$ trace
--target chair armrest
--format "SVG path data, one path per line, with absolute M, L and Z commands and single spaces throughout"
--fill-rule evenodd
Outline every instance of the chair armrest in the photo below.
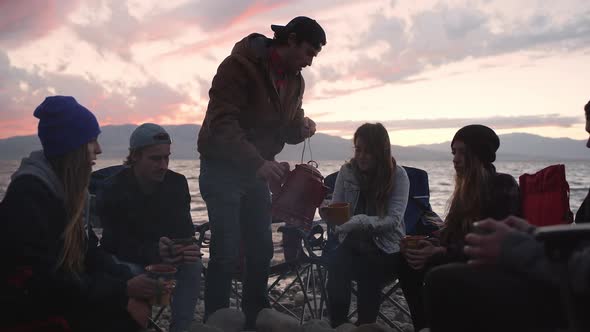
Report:
M 317 224 L 312 227 L 312 229 L 306 232 L 300 228 L 286 225 L 278 227 L 278 231 L 287 234 L 298 237 L 303 240 L 303 245 L 308 256 L 309 257 L 317 258 L 318 257 L 314 252 L 315 248 L 321 250 L 325 243 L 323 226 Z

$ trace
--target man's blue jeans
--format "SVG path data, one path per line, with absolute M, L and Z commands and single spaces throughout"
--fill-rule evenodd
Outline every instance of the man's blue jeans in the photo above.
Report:
M 170 332 L 175 332 L 188 331 L 194 319 L 195 310 L 200 290 L 201 281 L 202 263 L 199 261 L 195 263 L 184 263 L 177 266 L 177 272 L 175 276 L 176 282 L 176 286 L 172 295 L 171 311 Z M 116 263 L 127 265 L 135 276 L 146 272 L 144 267 L 138 264 L 121 261 L 114 257 Z
M 243 255 L 244 259 L 242 309 L 246 317 L 246 328 L 254 327 L 258 311 L 270 306 L 267 295 L 267 284 L 273 250 L 270 209 L 271 205 L 270 192 L 266 181 L 256 178 L 255 174 L 223 161 L 201 159 L 199 181 L 201 194 L 207 206 L 211 231 L 210 258 L 206 275 L 205 300 L 205 317 L 222 308 L 229 307 L 229 301 L 232 277 L 240 264 L 240 247 L 244 250 Z

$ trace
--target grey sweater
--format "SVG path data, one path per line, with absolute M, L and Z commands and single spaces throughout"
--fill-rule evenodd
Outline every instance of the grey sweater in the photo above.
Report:
M 400 248 L 399 244 L 405 233 L 405 227 L 403 219 L 408 199 L 409 189 L 409 179 L 403 167 L 397 165 L 394 178 L 394 187 L 390 195 L 388 204 L 387 215 L 382 218 L 375 216 L 369 216 L 362 214 L 355 215 L 347 222 L 341 226 L 337 226 L 337 230 L 340 234 L 339 237 L 340 243 L 344 240 L 347 234 L 353 230 L 363 230 L 371 233 L 373 241 L 379 249 L 388 254 L 399 252 Z M 360 186 L 354 175 L 351 165 L 348 163 L 342 166 L 338 174 L 332 198 L 332 202 L 348 202 L 350 205 L 350 213 L 353 214 L 357 207 L 360 191 Z

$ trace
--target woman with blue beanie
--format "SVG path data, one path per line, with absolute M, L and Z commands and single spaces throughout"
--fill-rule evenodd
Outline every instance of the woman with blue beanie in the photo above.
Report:
M 97 248 L 97 238 L 87 220 L 89 215 L 88 188 L 92 166 L 102 149 L 96 139 L 100 133 L 100 127 L 94 115 L 72 97 L 64 96 L 47 97 L 34 111 L 34 116 L 39 119 L 38 132 L 43 150 L 32 152 L 29 157 L 23 159 L 21 165 L 13 175 L 5 196 L 0 205 L 0 217 L 3 239 L 0 243 L 0 255 L 2 263 L 0 282 L 0 304 L 3 308 L 3 318 L 0 322 L 0 330 L 36 331 L 40 330 L 63 331 L 135 331 L 146 325 L 151 309 L 145 300 L 153 295 L 156 287 L 155 282 L 144 276 L 132 278 L 127 268 L 115 264 Z

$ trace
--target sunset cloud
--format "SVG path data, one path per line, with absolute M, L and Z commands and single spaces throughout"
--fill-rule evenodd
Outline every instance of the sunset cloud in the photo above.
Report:
M 303 71 L 306 83 L 303 108 L 318 121 L 319 130 L 346 136 L 364 119 L 385 122 L 394 130 L 432 130 L 480 119 L 507 130 L 542 127 L 566 128 L 578 122 L 579 100 L 588 99 L 583 73 L 590 70 L 590 11 L 585 0 L 565 0 L 557 2 L 538 0 L 509 1 L 505 0 L 427 0 L 416 2 L 381 0 L 356 1 L 352 0 L 220 0 L 212 1 L 178 0 L 163 1 L 151 0 L 77 0 L 43 1 L 0 1 L 0 138 L 35 132 L 35 122 L 30 113 L 48 94 L 69 94 L 89 105 L 104 125 L 152 121 L 166 124 L 201 123 L 206 109 L 210 84 L 219 64 L 230 52 L 235 43 L 250 33 L 259 32 L 271 37 L 270 24 L 286 24 L 293 16 L 304 15 L 314 17 L 326 29 L 328 42 L 311 67 Z

